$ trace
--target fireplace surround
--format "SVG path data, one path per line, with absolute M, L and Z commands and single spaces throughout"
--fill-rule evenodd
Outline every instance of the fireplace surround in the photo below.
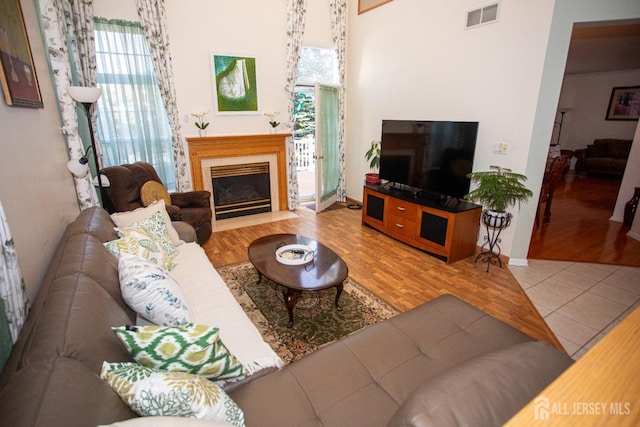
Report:
M 287 138 L 293 136 L 289 133 L 281 133 L 279 134 L 264 134 L 194 137 L 186 138 L 188 145 L 191 168 L 192 180 L 194 190 L 211 190 L 211 167 L 216 166 L 260 162 L 269 161 L 270 171 L 272 206 L 273 211 L 288 211 L 288 204 L 287 200 L 288 190 L 286 144 Z

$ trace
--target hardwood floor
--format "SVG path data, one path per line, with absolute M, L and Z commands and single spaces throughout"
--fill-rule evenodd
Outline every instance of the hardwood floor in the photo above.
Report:
M 623 227 L 621 223 L 610 221 L 615 205 L 620 183 L 619 179 L 603 176 L 577 176 L 572 171 L 566 175 L 556 188 L 552 205 L 552 215 L 549 224 L 541 224 L 533 232 L 528 255 L 530 259 L 570 261 L 609 264 L 640 267 L 640 241 L 626 236 L 628 228 Z
M 559 348 L 563 348 L 505 265 L 502 269 L 493 265 L 488 273 L 484 264 L 475 265 L 471 257 L 449 265 L 418 250 L 397 241 L 361 224 L 362 211 L 343 208 L 317 214 L 310 209 L 301 208 L 295 211 L 297 218 L 235 229 L 216 232 L 203 246 L 213 265 L 217 267 L 247 260 L 247 247 L 254 240 L 265 235 L 279 233 L 293 233 L 316 239 L 332 249 L 345 260 L 351 277 L 401 311 L 408 310 L 443 294 L 452 294 L 497 317 L 534 338 L 549 342 Z

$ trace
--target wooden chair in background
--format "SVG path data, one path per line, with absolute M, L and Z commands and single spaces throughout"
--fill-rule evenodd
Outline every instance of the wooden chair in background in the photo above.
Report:
M 569 160 L 569 157 L 565 155 L 561 155 L 552 159 L 544 174 L 541 190 L 540 198 L 538 204 L 534 225 L 534 228 L 539 226 L 541 205 L 544 203 L 545 205 L 543 217 L 543 223 L 547 223 L 550 221 L 551 213 L 551 206 L 556 184 L 562 177 Z

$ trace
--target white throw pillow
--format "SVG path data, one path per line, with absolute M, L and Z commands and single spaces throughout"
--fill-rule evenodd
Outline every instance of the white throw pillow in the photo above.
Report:
M 239 426 L 245 426 L 243 412 L 233 400 L 218 386 L 203 377 L 183 372 L 162 372 L 130 362 L 118 363 L 112 363 L 104 362 L 101 371 L 101 378 L 110 385 L 135 413 L 144 416 L 178 416 L 217 421 Z
M 182 290 L 177 282 L 162 268 L 150 261 L 137 257 L 124 254 L 119 259 L 119 275 L 121 292 L 124 300 L 130 307 L 140 315 L 155 324 L 165 326 L 178 325 L 191 322 L 191 318 Z
M 177 246 L 182 242 L 177 232 L 173 226 L 170 218 L 167 212 L 164 200 L 159 200 L 148 206 L 139 208 L 132 211 L 115 213 L 110 216 L 117 227 L 126 227 L 144 220 L 148 218 L 156 212 L 161 212 L 164 220 L 167 226 L 168 233 L 172 243 Z
M 202 420 L 171 416 L 155 416 L 153 417 L 140 417 L 116 422 L 112 424 L 97 426 L 100 427 L 229 427 L 231 424 L 216 421 Z

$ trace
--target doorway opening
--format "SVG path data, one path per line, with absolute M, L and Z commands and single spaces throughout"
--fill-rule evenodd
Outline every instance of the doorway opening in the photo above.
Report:
M 316 158 L 317 150 L 316 144 L 318 135 L 316 116 L 317 100 L 316 84 L 338 84 L 338 64 L 335 48 L 303 46 L 298 68 L 297 84 L 295 89 L 293 138 L 295 146 L 297 174 L 299 193 L 299 200 L 301 205 L 311 205 L 317 202 L 318 175 Z

